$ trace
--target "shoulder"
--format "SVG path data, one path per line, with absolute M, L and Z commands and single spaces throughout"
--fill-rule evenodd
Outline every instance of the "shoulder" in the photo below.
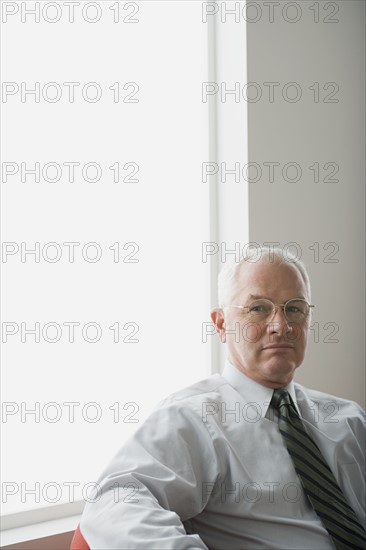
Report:
M 159 441 L 159 445 L 167 444 L 171 451 L 175 444 L 175 449 L 179 449 L 183 441 L 187 441 L 192 448 L 201 449 L 208 460 L 213 461 L 213 450 L 212 446 L 217 434 L 212 418 L 206 409 L 212 407 L 216 409 L 225 398 L 225 388 L 230 387 L 226 380 L 217 374 L 200 381 L 171 394 L 159 402 L 133 435 L 133 441 L 138 441 L 144 446 L 149 448 Z
M 227 409 L 234 409 L 238 400 L 238 394 L 228 381 L 219 374 L 215 374 L 205 379 L 201 380 L 170 395 L 163 400 L 159 402 L 148 419 L 149 422 L 154 420 L 167 423 L 183 429 L 193 429 L 207 431 L 213 440 L 220 435 L 222 430 L 223 417 L 223 411 Z
M 178 409 L 183 408 L 200 409 L 201 411 L 202 404 L 209 402 L 220 402 L 224 400 L 231 388 L 230 384 L 221 376 L 218 373 L 205 379 L 199 381 L 178 391 L 171 394 L 159 403 L 156 408 L 161 409 L 171 408 Z
M 346 399 L 330 394 L 313 389 L 308 388 L 299 384 L 295 383 L 295 387 L 296 397 L 300 408 L 306 416 L 307 409 L 314 409 L 320 417 L 327 418 L 337 418 L 338 420 L 342 420 L 360 422 L 364 424 L 366 420 L 365 411 L 354 401 Z

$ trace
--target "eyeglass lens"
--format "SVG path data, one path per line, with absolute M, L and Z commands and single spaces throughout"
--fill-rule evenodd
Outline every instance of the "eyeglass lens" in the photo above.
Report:
M 295 299 L 287 302 L 284 307 L 284 312 L 285 316 L 288 321 L 298 322 L 304 319 L 308 315 L 309 311 L 308 303 L 302 300 Z M 251 316 L 260 319 L 264 319 L 268 317 L 273 316 L 276 306 L 270 301 L 265 299 L 260 299 L 252 302 L 248 307 L 248 311 Z

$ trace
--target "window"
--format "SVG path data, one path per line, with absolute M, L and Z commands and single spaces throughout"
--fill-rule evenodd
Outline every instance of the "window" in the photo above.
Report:
M 3 156 L 3 299 L 2 444 L 3 515 L 90 499 L 97 477 L 115 452 L 163 397 L 220 369 L 217 344 L 210 325 L 209 309 L 215 304 L 216 282 L 222 240 L 247 238 L 246 189 L 241 185 L 227 190 L 216 176 L 203 181 L 204 163 L 233 162 L 246 159 L 246 106 L 221 103 L 218 93 L 203 97 L 205 83 L 223 80 L 239 67 L 245 79 L 245 27 L 204 17 L 200 2 L 81 2 L 72 14 L 66 3 L 18 2 L 19 11 L 3 16 Z M 230 55 L 230 68 L 224 61 Z

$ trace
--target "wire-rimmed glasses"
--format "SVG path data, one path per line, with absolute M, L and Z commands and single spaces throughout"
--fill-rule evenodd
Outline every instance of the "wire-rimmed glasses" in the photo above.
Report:
M 306 300 L 298 298 L 291 299 L 283 304 L 275 304 L 269 299 L 262 298 L 254 300 L 247 306 L 232 305 L 222 306 L 225 307 L 232 307 L 241 309 L 245 314 L 246 312 L 250 318 L 261 321 L 273 318 L 278 308 L 283 310 L 285 318 L 289 322 L 301 323 L 308 317 L 311 308 L 316 306 L 309 304 Z

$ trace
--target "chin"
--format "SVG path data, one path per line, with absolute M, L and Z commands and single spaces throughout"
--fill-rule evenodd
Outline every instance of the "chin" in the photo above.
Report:
M 291 381 L 294 375 L 296 367 L 293 363 L 287 363 L 275 361 L 270 363 L 270 364 L 265 366 L 265 370 L 269 376 L 273 379 L 281 380 L 285 380 Z

